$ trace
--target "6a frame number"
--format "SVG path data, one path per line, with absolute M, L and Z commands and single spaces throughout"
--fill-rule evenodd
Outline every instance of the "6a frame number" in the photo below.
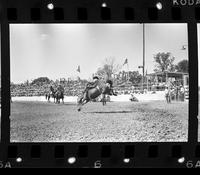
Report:
M 186 166 L 188 168 L 200 168 L 200 160 L 198 161 L 187 161 Z
M 0 168 L 12 168 L 11 163 L 10 162 L 6 162 L 6 163 L 2 161 L 0 161 Z

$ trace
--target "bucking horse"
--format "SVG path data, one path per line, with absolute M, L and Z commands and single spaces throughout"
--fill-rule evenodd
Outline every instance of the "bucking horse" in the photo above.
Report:
M 100 83 L 94 88 L 90 89 L 86 92 L 84 92 L 84 93 L 80 98 L 79 96 L 78 103 L 78 111 L 80 112 L 82 108 L 82 106 L 83 106 L 89 102 L 99 97 L 100 95 L 102 98 L 102 102 L 103 106 L 106 105 L 106 95 L 113 95 L 117 96 L 116 95 L 113 91 L 113 89 L 108 86 L 108 85 L 104 83 Z

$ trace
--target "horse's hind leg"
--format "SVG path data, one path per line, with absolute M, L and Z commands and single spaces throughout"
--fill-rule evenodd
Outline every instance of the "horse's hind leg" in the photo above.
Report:
M 80 112 L 83 106 L 89 102 L 89 100 L 85 99 L 83 99 L 81 103 L 82 104 L 79 104 L 78 112 L 79 111 Z
M 78 100 L 78 105 L 81 105 L 83 102 L 84 97 L 81 97 L 79 101 Z
M 86 99 L 82 98 L 78 101 L 78 111 L 80 112 L 82 108 L 83 104 L 85 100 Z
M 79 113 L 82 109 L 82 104 L 78 104 L 78 111 Z

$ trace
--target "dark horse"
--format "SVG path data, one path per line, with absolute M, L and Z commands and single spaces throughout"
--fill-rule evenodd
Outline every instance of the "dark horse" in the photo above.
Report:
M 50 91 L 46 94 L 46 98 L 48 101 L 49 103 L 50 101 L 51 96 L 54 100 L 54 103 L 56 103 L 56 92 L 53 87 L 50 87 Z
M 80 99 L 79 97 L 78 103 L 78 107 L 79 105 L 78 111 L 81 111 L 82 106 L 95 99 L 101 95 L 102 95 L 102 100 L 101 100 L 103 105 L 107 104 L 106 103 L 106 95 L 115 95 L 112 89 L 106 85 L 105 84 L 101 84 L 96 87 L 88 90 L 88 92 L 83 94 L 83 95 Z
M 57 90 L 55 94 L 56 102 L 57 104 L 61 104 L 60 103 L 61 98 L 64 105 L 64 92 L 60 90 Z

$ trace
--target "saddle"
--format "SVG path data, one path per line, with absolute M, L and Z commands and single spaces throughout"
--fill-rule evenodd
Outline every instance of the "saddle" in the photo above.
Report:
M 97 85 L 98 87 L 97 83 L 90 82 L 90 84 L 89 82 L 86 86 L 86 89 L 89 89 L 96 88 Z

